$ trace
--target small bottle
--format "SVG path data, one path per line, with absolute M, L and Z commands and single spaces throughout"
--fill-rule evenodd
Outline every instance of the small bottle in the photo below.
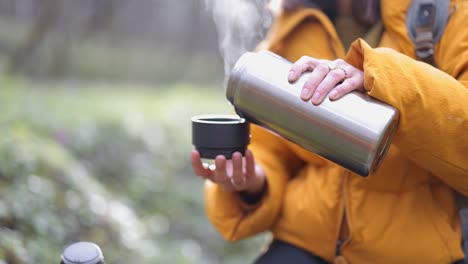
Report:
M 105 264 L 103 254 L 99 246 L 93 243 L 89 242 L 77 242 L 66 247 L 63 252 L 61 256 L 61 260 L 60 264 Z

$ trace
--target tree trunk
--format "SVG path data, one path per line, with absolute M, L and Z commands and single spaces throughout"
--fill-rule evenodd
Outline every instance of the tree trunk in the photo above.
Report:
M 8 69 L 10 73 L 16 73 L 24 69 L 24 67 L 28 60 L 34 53 L 36 49 L 41 43 L 44 39 L 50 29 L 54 24 L 58 17 L 61 3 L 61 0 L 44 0 L 44 2 L 41 6 L 43 7 L 39 15 L 36 20 L 35 24 L 24 40 L 13 53 L 9 60 Z

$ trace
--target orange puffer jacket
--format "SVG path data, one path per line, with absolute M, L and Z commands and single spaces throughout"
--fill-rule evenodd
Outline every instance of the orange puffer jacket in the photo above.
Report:
M 226 192 L 213 183 L 207 182 L 205 189 L 207 216 L 227 241 L 235 241 L 266 231 L 271 231 L 273 236 L 301 247 L 331 262 L 335 259 L 336 246 L 341 227 L 345 224 L 349 229 L 349 236 L 342 246 L 341 253 L 348 263 L 356 264 L 415 263 L 433 264 L 450 263 L 462 258 L 460 223 L 452 189 L 468 194 L 468 0 L 452 0 L 452 13 L 443 36 L 435 50 L 435 58 L 439 69 L 415 60 L 414 47 L 406 32 L 404 16 L 411 0 L 382 0 L 382 7 L 385 30 L 378 48 L 372 48 L 364 40 L 356 40 L 346 55 L 331 22 L 323 13 L 312 9 L 303 9 L 290 14 L 285 13 L 279 15 L 266 41 L 267 48 L 293 61 L 305 55 L 328 59 L 343 58 L 365 72 L 365 88 L 369 95 L 397 108 L 401 113 L 399 128 L 392 145 L 378 171 L 366 178 L 361 177 L 311 153 L 261 128 L 252 125 L 252 148 L 256 160 L 266 172 L 268 184 L 266 194 L 259 203 L 253 206 L 244 204 L 237 194 Z

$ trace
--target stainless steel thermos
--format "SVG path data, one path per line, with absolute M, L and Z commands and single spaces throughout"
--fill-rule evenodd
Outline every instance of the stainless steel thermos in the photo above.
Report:
M 338 100 L 332 101 L 327 98 L 321 104 L 316 106 L 309 102 L 303 101 L 300 97 L 301 90 L 305 81 L 310 73 L 305 73 L 295 84 L 290 84 L 287 77 L 292 64 L 291 62 L 273 53 L 266 51 L 259 52 L 248 52 L 241 56 L 235 65 L 228 79 L 226 95 L 228 99 L 234 106 L 238 115 L 253 123 L 257 124 L 274 132 L 314 153 L 338 164 L 362 176 L 367 176 L 376 170 L 384 157 L 389 147 L 393 136 L 397 129 L 399 113 L 396 109 L 359 92 L 352 92 Z

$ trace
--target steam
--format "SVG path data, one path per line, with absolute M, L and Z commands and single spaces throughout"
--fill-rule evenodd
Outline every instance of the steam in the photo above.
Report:
M 212 14 L 217 29 L 220 52 L 224 62 L 225 79 L 227 79 L 234 65 L 243 53 L 254 50 L 261 40 L 265 37 L 265 33 L 272 23 L 272 17 L 267 7 L 267 0 L 205 0 L 205 4 Z

